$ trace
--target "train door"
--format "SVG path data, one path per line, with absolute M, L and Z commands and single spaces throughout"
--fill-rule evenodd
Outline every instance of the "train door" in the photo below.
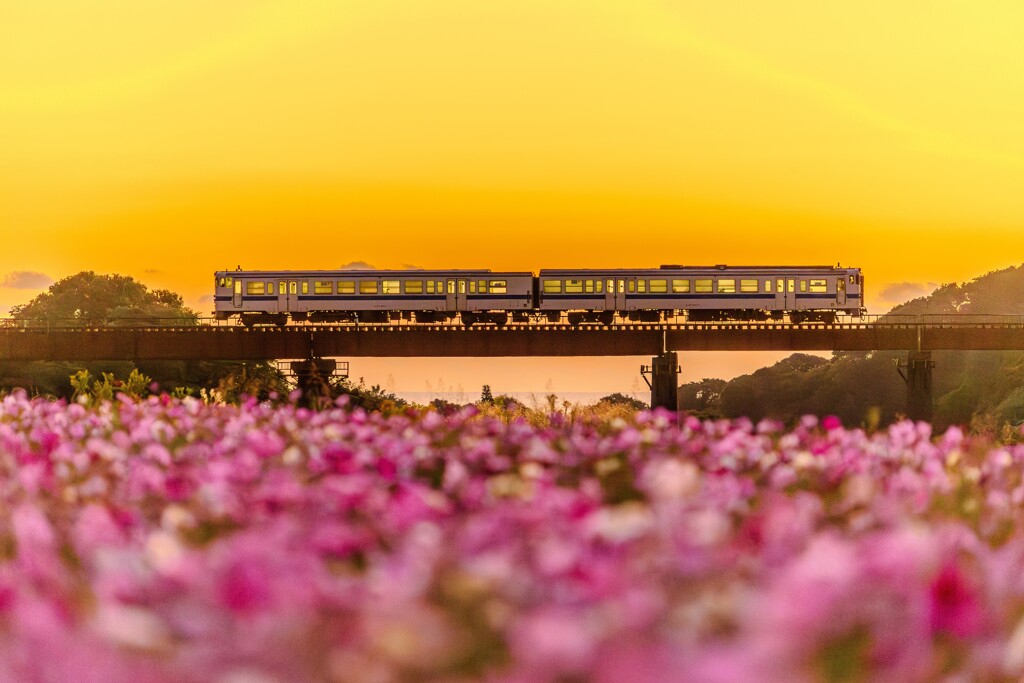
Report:
M 607 310 L 623 311 L 626 310 L 626 298 L 627 280 L 635 280 L 635 278 L 616 277 L 614 278 L 606 278 L 605 283 L 605 305 Z
M 297 304 L 298 302 L 298 282 L 295 280 L 280 280 L 278 283 L 278 312 L 286 312 L 298 310 Z
M 446 309 L 449 311 L 462 311 L 467 310 L 466 300 L 467 290 L 467 279 L 463 278 L 449 278 L 446 282 Z
M 233 295 L 233 305 L 238 308 L 242 308 L 242 282 L 240 278 L 235 278 L 234 282 Z
M 794 308 L 795 300 L 795 292 L 796 282 L 795 278 L 776 278 L 776 300 L 775 302 L 777 310 L 787 310 Z
M 840 306 L 845 305 L 847 300 L 846 280 L 844 276 L 839 276 L 836 281 L 837 303 Z
M 604 305 L 604 309 L 614 311 L 619 310 L 616 295 L 616 278 L 606 278 L 604 282 L 605 300 Z

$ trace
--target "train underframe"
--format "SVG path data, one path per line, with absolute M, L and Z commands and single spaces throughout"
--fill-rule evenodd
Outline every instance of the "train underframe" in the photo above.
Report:
M 558 311 L 503 310 L 487 311 L 328 311 L 279 313 L 257 312 L 239 314 L 238 322 L 246 327 L 263 326 L 285 326 L 289 321 L 319 323 L 361 323 L 394 324 L 406 323 L 429 324 L 458 322 L 465 326 L 484 325 L 504 326 L 509 322 L 518 323 L 545 322 L 556 324 L 566 322 L 573 327 L 586 324 L 608 326 L 617 323 L 704 322 L 743 322 L 788 321 L 793 324 L 813 323 L 834 324 L 840 312 L 858 316 L 858 311 L 821 310 L 781 311 L 758 309 L 720 309 L 685 310 L 646 309 L 627 311 L 594 310 Z M 218 314 L 218 319 L 227 319 L 224 315 Z

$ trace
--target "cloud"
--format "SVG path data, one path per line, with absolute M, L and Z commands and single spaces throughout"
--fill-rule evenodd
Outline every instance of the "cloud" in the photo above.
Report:
M 374 266 L 364 261 L 354 261 L 347 264 L 340 266 L 339 270 L 378 270 Z
M 938 288 L 939 284 L 932 282 L 926 283 L 904 282 L 900 282 L 891 284 L 881 289 L 878 296 L 881 300 L 895 304 L 907 302 L 913 299 L 928 295 Z
M 158 269 L 150 269 L 146 269 L 142 272 L 147 275 L 161 275 L 165 274 L 164 271 Z
M 401 268 L 407 270 L 422 270 L 424 269 L 420 266 L 415 265 L 411 264 L 403 264 L 402 263 Z
M 6 287 L 17 289 L 43 289 L 48 287 L 54 283 L 54 279 L 45 274 L 31 271 L 16 271 L 4 275 L 0 285 Z
M 203 295 L 199 297 L 198 301 L 201 303 L 210 303 L 214 301 L 214 296 L 207 294 L 208 295 Z

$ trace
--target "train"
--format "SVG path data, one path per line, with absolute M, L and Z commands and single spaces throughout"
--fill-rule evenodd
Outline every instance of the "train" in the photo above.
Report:
M 240 268 L 215 272 L 214 317 L 219 320 L 235 320 L 244 326 L 267 325 L 283 326 L 291 322 L 328 323 L 436 323 L 503 326 L 509 323 L 567 323 L 572 325 L 680 321 L 773 321 L 834 323 L 839 315 L 859 316 L 864 313 L 862 270 L 838 266 L 704 266 L 663 265 L 657 268 L 623 269 L 544 269 L 534 272 L 477 269 L 439 270 L 244 270 Z

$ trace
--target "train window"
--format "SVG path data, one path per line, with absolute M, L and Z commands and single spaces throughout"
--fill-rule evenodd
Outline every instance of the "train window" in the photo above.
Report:
M 487 292 L 487 282 L 484 280 L 480 280 L 478 283 L 478 292 L 482 294 Z
M 455 294 L 455 280 L 447 280 L 447 292 L 450 296 Z
M 381 284 L 382 294 L 400 294 L 400 280 L 382 280 Z
M 596 283 L 596 289 L 597 293 L 603 293 L 604 289 L 604 282 L 601 280 L 597 280 Z
M 310 294 L 309 293 L 309 285 L 308 281 L 303 281 L 301 284 L 301 294 L 306 295 Z
M 813 293 L 823 293 L 827 292 L 827 281 L 823 279 L 812 279 L 809 283 L 809 291 Z
M 458 290 L 459 294 L 466 294 L 466 280 L 460 279 L 458 282 Z
M 583 280 L 566 280 L 564 288 L 565 293 L 583 293 Z
M 628 289 L 629 293 L 634 293 L 636 288 L 636 284 L 635 280 L 630 280 L 628 283 Z
M 378 294 L 378 281 L 368 281 L 364 280 L 359 282 L 359 290 L 360 294 Z
M 338 294 L 355 294 L 355 281 L 338 281 L 337 286 Z M 319 283 L 315 283 L 315 290 L 317 285 Z
M 318 295 L 326 295 L 333 294 L 334 283 L 330 281 L 314 281 L 314 293 Z
M 475 294 L 477 291 L 477 285 L 476 281 L 470 281 L 469 286 L 469 293 Z
M 651 293 L 667 293 L 667 280 L 659 279 L 652 279 L 649 284 L 649 289 Z
M 852 285 L 856 284 L 856 276 L 854 275 L 850 275 L 850 284 Z
M 619 278 L 617 288 L 617 292 L 620 294 L 624 293 L 624 280 L 620 279 Z
M 265 286 L 266 285 L 262 282 L 251 281 L 246 283 L 246 295 L 260 295 L 264 294 Z
M 637 291 L 641 293 L 645 293 L 646 289 L 647 281 L 645 280 L 637 280 Z
M 807 292 L 807 281 L 805 280 L 801 280 L 800 283 L 800 292 L 803 293 Z
M 722 279 L 718 281 L 718 292 L 723 293 L 736 293 L 736 281 L 733 279 Z
M 765 280 L 764 283 L 764 292 L 766 293 L 770 293 L 771 291 L 771 280 Z
M 713 290 L 713 284 L 711 279 L 698 279 L 694 281 L 694 292 L 699 293 L 711 293 Z
M 439 294 L 443 293 L 444 289 L 443 288 L 443 281 L 436 281 L 436 292 Z
M 758 293 L 758 281 L 753 279 L 741 279 L 740 282 L 740 292 L 749 293 Z
M 222 287 L 226 286 L 224 277 L 217 278 L 216 285 L 218 287 Z
M 405 282 L 405 292 L 408 294 L 419 294 L 423 293 L 423 281 L 417 280 L 409 280 Z
M 266 286 L 267 294 L 271 294 L 270 295 L 274 294 L 274 283 L 269 281 L 266 284 Z
M 428 280 L 426 283 L 426 290 L 428 294 L 435 294 L 435 282 Z
M 777 285 L 776 292 L 782 294 L 780 293 L 784 293 L 784 280 L 782 279 L 777 279 Z
M 585 280 L 585 293 L 594 293 L 594 280 Z
M 298 283 L 295 281 L 289 281 L 289 295 L 296 295 L 298 292 Z
M 227 277 L 225 282 L 225 286 L 230 287 L 231 287 L 233 283 L 232 282 L 233 278 L 229 276 L 230 277 Z
M 543 292 L 548 294 L 553 293 L 561 293 L 562 289 L 562 284 L 560 280 L 545 280 L 543 284 Z
M 672 282 L 672 293 L 688 293 L 690 290 L 690 281 L 687 279 L 674 279 Z
M 507 282 L 504 280 L 492 280 L 489 284 L 489 291 L 494 294 L 507 294 Z
M 787 279 L 787 292 L 792 294 L 795 290 L 794 291 L 794 286 L 795 280 L 793 279 Z

